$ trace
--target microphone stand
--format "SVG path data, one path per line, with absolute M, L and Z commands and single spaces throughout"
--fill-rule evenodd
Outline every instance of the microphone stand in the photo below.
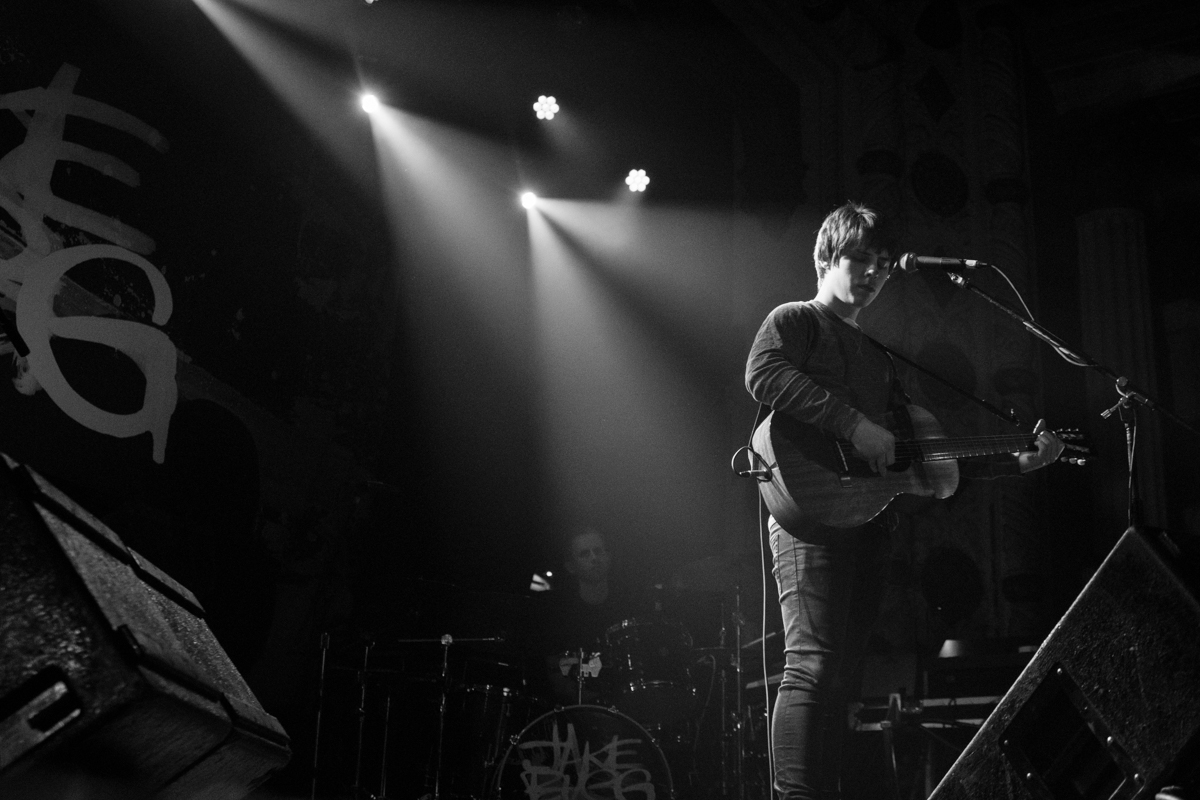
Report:
M 981 297 L 1019 323 L 1031 334 L 1045 342 L 1057 351 L 1069 357 L 1082 366 L 1092 369 L 1113 383 L 1119 398 L 1115 405 L 1100 414 L 1106 420 L 1117 412 L 1126 425 L 1127 454 L 1129 469 L 1129 499 L 1128 522 L 1131 527 L 1138 523 L 1137 499 L 1133 481 L 1134 467 L 1134 449 L 1136 442 L 1136 405 L 1155 411 L 1172 420 L 1185 429 L 1200 437 L 1200 431 L 1170 409 L 1155 401 L 1144 392 L 1133 386 L 1126 376 L 1122 376 L 1084 352 L 1074 348 L 1033 320 L 1027 319 L 1015 310 L 978 287 L 960 272 L 951 271 L 947 273 L 951 281 L 961 288 L 968 290 Z
M 892 358 L 898 359 L 933 379 L 1002 420 L 1019 427 L 1025 427 L 1025 423 L 1020 418 L 1015 409 L 1011 408 L 1004 410 L 999 408 L 961 387 L 937 373 L 877 340 L 839 317 L 833 316 L 848 328 L 853 328 L 858 334 L 863 336 L 873 345 Z M 754 425 L 755 429 L 770 409 L 769 406 L 762 405 Z M 756 475 L 754 469 L 737 474 L 744 477 Z M 751 467 L 755 466 L 753 458 L 758 455 L 751 450 Z

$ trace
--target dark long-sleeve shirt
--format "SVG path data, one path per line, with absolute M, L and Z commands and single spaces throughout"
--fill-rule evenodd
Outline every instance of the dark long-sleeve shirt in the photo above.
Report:
M 750 394 L 759 402 L 847 440 L 864 415 L 874 417 L 908 401 L 899 383 L 891 359 L 854 326 L 843 322 L 823 304 L 813 301 L 788 303 L 775 308 L 762 324 L 753 344 L 746 366 L 746 384 Z
M 818 300 L 781 304 L 768 315 L 758 331 L 746 364 L 746 387 L 756 401 L 847 440 L 864 415 L 878 420 L 885 412 L 910 402 L 897 378 L 893 360 L 853 324 L 845 322 Z M 989 479 L 1020 474 L 1016 457 L 1006 454 L 982 459 L 960 460 L 960 469 L 964 477 Z

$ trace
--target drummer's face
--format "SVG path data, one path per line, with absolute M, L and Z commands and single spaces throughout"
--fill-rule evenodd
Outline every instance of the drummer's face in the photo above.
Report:
M 568 566 L 568 571 L 582 580 L 587 581 L 596 581 L 606 579 L 610 562 L 610 558 L 602 536 L 594 531 L 590 531 L 575 537 L 573 541 Z

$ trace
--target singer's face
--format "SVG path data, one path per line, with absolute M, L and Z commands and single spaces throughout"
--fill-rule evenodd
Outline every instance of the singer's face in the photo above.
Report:
M 844 311 L 854 313 L 870 304 L 878 294 L 890 274 L 891 259 L 887 251 L 876 251 L 868 249 L 855 249 L 845 253 L 825 272 L 817 297 L 828 305 L 844 306 Z

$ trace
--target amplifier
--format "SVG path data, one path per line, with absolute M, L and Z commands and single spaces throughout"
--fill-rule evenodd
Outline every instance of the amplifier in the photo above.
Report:
M 32 470 L 0 455 L 0 637 L 5 646 L 0 668 L 0 797 L 11 800 L 69 797 L 82 800 L 152 798 L 233 800 L 249 792 L 289 760 L 289 739 L 276 720 L 263 709 L 203 620 L 203 611 L 193 594 L 125 545 L 115 533 Z
M 935 790 L 933 800 L 1055 800 L 1060 797 L 1105 800 L 1149 800 L 1169 781 L 1195 789 L 1200 782 L 1200 566 L 1188 549 L 1195 540 L 1150 529 L 1128 529 Z

